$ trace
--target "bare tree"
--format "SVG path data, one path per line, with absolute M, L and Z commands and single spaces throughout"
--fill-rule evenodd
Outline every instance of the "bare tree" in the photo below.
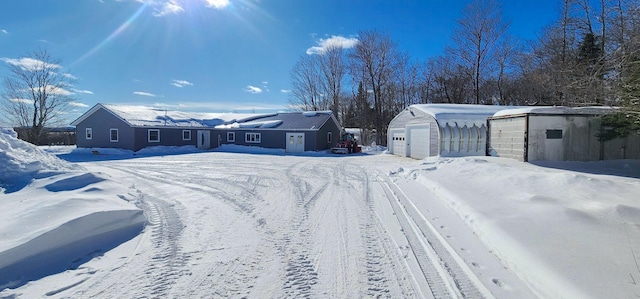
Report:
M 322 88 L 320 80 L 321 76 L 318 65 L 319 63 L 317 57 L 318 56 L 302 55 L 291 71 L 292 87 L 290 102 L 290 107 L 295 110 L 310 111 L 325 110 L 321 102 L 321 90 Z
M 459 58 L 461 64 L 470 71 L 473 82 L 474 92 L 474 104 L 481 104 L 480 93 L 481 81 L 488 75 L 484 72 L 489 69 L 488 64 L 492 63 L 496 48 L 500 40 L 504 35 L 509 27 L 509 23 L 503 20 L 501 5 L 495 0 L 475 0 L 466 6 L 462 13 L 462 18 L 457 22 L 459 26 L 455 28 L 453 37 L 454 47 L 449 49 L 450 53 Z
M 322 75 L 322 79 L 321 84 L 323 92 L 323 96 L 329 101 L 330 110 L 342 121 L 342 113 L 341 108 L 343 105 L 341 102 L 342 98 L 342 85 L 345 75 L 347 66 L 346 66 L 344 50 L 342 46 L 334 45 L 329 47 L 324 51 L 318 55 L 320 71 Z
M 62 124 L 64 114 L 68 111 L 70 102 L 74 100 L 72 93 L 68 90 L 72 85 L 74 77 L 63 72 L 59 60 L 52 58 L 46 50 L 39 50 L 18 59 L 4 59 L 8 66 L 9 74 L 4 78 L 3 85 L 4 89 L 1 94 L 2 100 L 2 109 L 6 112 L 10 122 L 17 126 L 27 134 L 22 138 L 34 144 L 40 144 L 48 128 L 52 126 L 58 126 Z
M 390 37 L 377 31 L 361 31 L 359 34 L 359 42 L 350 54 L 352 75 L 355 81 L 363 82 L 366 90 L 371 90 L 373 97 L 373 105 L 375 113 L 374 118 L 374 124 L 376 131 L 376 144 L 386 144 L 386 139 L 384 135 L 389 122 L 394 115 L 390 116 L 388 105 L 394 100 L 389 97 L 388 89 L 393 85 L 398 64 L 398 54 L 395 43 L 392 42 Z

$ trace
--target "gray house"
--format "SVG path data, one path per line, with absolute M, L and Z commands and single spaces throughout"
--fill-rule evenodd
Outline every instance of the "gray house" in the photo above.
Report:
M 137 151 L 148 146 L 179 146 L 192 145 L 202 149 L 216 148 L 224 144 L 232 144 L 284 149 L 288 152 L 319 151 L 328 149 L 334 145 L 340 135 L 341 128 L 335 117 L 330 111 L 312 112 L 299 112 L 259 114 L 213 113 L 195 113 L 165 110 L 150 107 L 103 104 L 97 104 L 71 123 L 76 127 L 77 148 L 119 148 Z
M 420 159 L 432 156 L 468 156 L 479 155 L 484 156 L 486 152 L 486 120 L 498 111 L 514 107 L 479 105 L 457 104 L 416 104 L 408 107 L 397 115 L 390 123 L 388 129 L 388 150 L 395 155 Z
M 598 141 L 597 134 L 603 129 L 600 116 L 616 111 L 612 107 L 583 107 L 579 108 L 561 107 L 527 107 L 500 111 L 488 120 L 489 130 L 488 154 L 492 156 L 507 157 L 525 161 L 593 161 L 615 159 L 640 159 L 640 136 L 630 136 L 604 142 Z

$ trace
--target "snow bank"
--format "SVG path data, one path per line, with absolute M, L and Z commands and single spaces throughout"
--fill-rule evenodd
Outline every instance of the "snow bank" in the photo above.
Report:
M 636 296 L 639 290 L 634 281 L 640 281 L 640 270 L 637 266 L 640 255 L 640 203 L 637 199 L 640 192 L 640 181 L 635 178 L 574 172 L 559 169 L 572 167 L 562 162 L 557 162 L 554 168 L 545 168 L 513 160 L 488 157 L 454 159 L 434 158 L 423 161 L 419 167 L 401 170 L 410 178 L 416 179 L 446 202 L 503 261 L 542 297 L 567 298 L 628 298 Z M 590 163 L 592 168 L 604 167 L 608 173 L 612 173 L 611 165 L 620 165 L 613 160 L 614 164 Z M 640 166 L 640 161 L 632 160 L 622 164 Z M 624 167 L 619 171 L 625 176 L 628 170 Z
M 17 139 L 17 136 L 13 130 L 4 128 L 0 134 L 0 192 L 5 191 L 12 192 L 16 191 L 23 187 L 35 176 L 45 176 L 52 173 L 83 170 L 80 166 L 71 164 L 56 157 L 48 154 L 36 146 Z
M 17 287 L 30 281 L 75 267 L 96 255 L 104 252 L 133 237 L 141 232 L 146 221 L 142 211 L 133 204 L 137 199 L 134 192 L 107 175 L 98 173 L 89 173 L 83 167 L 63 161 L 35 146 L 19 140 L 6 129 L 0 135 L 0 212 L 0 289 Z

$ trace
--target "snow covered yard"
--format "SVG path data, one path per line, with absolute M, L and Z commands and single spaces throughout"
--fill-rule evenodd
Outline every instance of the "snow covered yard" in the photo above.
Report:
M 587 163 L 556 163 L 540 166 L 492 157 L 446 158 L 418 161 L 377 153 L 347 156 L 318 153 L 287 155 L 279 151 L 252 148 L 226 147 L 216 151 L 202 152 L 187 148 L 158 148 L 135 153 L 113 150 L 100 150 L 100 154 L 66 148 L 41 148 L 74 163 L 57 160 L 49 154 L 0 134 L 0 169 L 9 174 L 2 177 L 4 193 L 0 197 L 0 297 L 104 298 L 177 297 L 318 297 L 325 298 L 384 297 L 402 298 L 479 297 L 516 298 L 539 297 L 591 298 L 640 296 L 640 271 L 637 260 L 640 255 L 640 160 Z M 60 264 L 38 257 L 42 253 L 48 256 L 62 256 Z M 30 266 L 18 274 L 16 265 Z

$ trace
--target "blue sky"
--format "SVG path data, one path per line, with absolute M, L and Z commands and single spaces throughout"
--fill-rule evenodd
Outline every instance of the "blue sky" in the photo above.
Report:
M 442 54 L 444 47 L 450 42 L 452 29 L 468 1 L 395 0 L 104 0 L 9 0 L 0 2 L 0 76 L 6 76 L 6 63 L 39 49 L 46 49 L 53 57 L 61 60 L 61 66 L 77 78 L 72 91 L 76 99 L 73 119 L 97 103 L 155 105 L 188 111 L 217 112 L 259 112 L 285 110 L 289 102 L 290 71 L 301 56 L 322 46 L 323 41 L 334 39 L 354 42 L 359 30 L 378 30 L 388 33 L 402 51 L 408 52 L 412 58 L 421 61 Z M 532 39 L 557 17 L 559 1 L 504 0 L 503 5 L 505 15 L 511 22 L 511 33 L 524 39 Z

